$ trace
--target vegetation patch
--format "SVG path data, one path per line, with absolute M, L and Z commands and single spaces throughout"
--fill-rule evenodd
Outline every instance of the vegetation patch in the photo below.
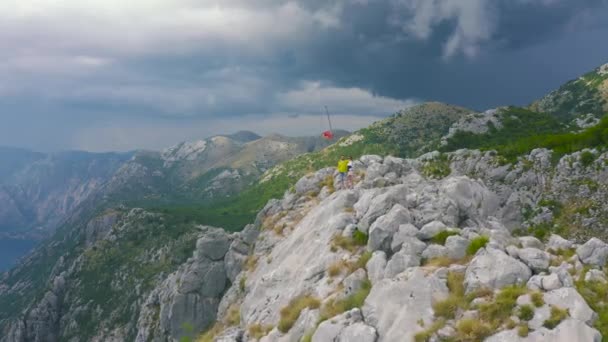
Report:
M 254 255 L 250 255 L 247 259 L 245 266 L 246 271 L 251 272 L 255 271 L 255 270 L 257 267 L 259 259 L 259 256 Z
M 489 241 L 489 237 L 485 236 L 481 236 L 474 238 L 470 243 L 466 251 L 468 256 L 474 256 L 477 252 L 480 249 L 485 247 Z
M 303 296 L 300 296 L 290 301 L 290 303 L 280 311 L 280 320 L 278 326 L 279 331 L 286 333 L 290 330 L 300 316 L 301 311 L 307 308 L 310 309 L 316 309 L 320 307 L 320 302 L 317 298 L 307 295 Z
M 431 238 L 431 243 L 432 243 L 444 246 L 448 237 L 456 235 L 460 235 L 456 232 L 450 231 L 443 231 L 436 234 L 436 235 Z
M 526 288 L 521 286 L 514 286 L 516 285 L 503 288 L 498 294 L 493 302 L 481 304 L 479 307 L 480 319 L 490 324 L 495 328 L 497 328 L 511 316 L 513 310 L 516 306 L 516 302 L 518 297 L 526 293 Z
M 258 340 L 267 335 L 272 331 L 273 327 L 269 325 L 253 324 L 248 327 L 248 332 L 250 336 L 254 339 Z
M 347 311 L 351 310 L 355 308 L 361 308 L 370 292 L 372 287 L 371 283 L 367 278 L 363 283 L 361 289 L 356 292 L 348 297 L 341 300 L 330 300 L 325 304 L 321 310 L 320 318 L 320 322 L 324 321 Z
M 534 308 L 530 305 L 523 305 L 521 306 L 520 306 L 518 311 L 517 316 L 521 321 L 530 321 L 534 316 L 534 312 L 535 312 Z
M 348 237 L 342 236 L 341 234 L 337 234 L 332 238 L 331 245 L 330 249 L 335 252 L 340 249 L 348 251 L 351 253 L 355 253 L 357 251 L 363 246 L 367 245 L 367 235 L 363 233 L 359 232 L 361 234 L 357 234 L 357 236 L 355 239 L 355 235 Z
M 597 281 L 592 281 L 588 282 L 584 280 L 586 274 L 589 268 L 584 269 L 576 283 L 576 288 L 577 290 L 585 300 L 590 307 L 598 314 L 598 318 L 594 324 L 594 327 L 604 336 L 608 336 L 608 287 L 604 283 Z
M 523 324 L 518 327 L 518 336 L 523 338 L 528 336 L 529 334 L 529 329 L 530 331 L 528 324 Z
M 450 163 L 446 154 L 441 154 L 440 156 L 432 160 L 425 162 L 423 166 L 421 171 L 424 176 L 428 178 L 437 179 L 441 179 L 446 177 L 450 175 L 451 173 Z
M 431 338 L 434 334 L 445 326 L 446 322 L 444 319 L 438 319 L 433 322 L 432 325 L 425 330 L 418 333 L 414 336 L 414 341 L 417 342 L 427 342 L 431 340 Z
M 534 292 L 530 294 L 531 300 L 531 301 L 535 307 L 539 308 L 542 307 L 545 303 L 544 299 L 544 295 L 540 292 Z
M 566 309 L 562 309 L 555 306 L 551 306 L 551 311 L 550 318 L 548 319 L 544 322 L 543 326 L 549 329 L 552 329 L 558 326 L 562 321 L 568 317 L 568 310 Z
M 456 329 L 457 335 L 455 341 L 470 342 L 482 341 L 493 334 L 494 330 L 491 326 L 484 322 L 480 320 L 474 319 L 464 319 L 457 322 Z

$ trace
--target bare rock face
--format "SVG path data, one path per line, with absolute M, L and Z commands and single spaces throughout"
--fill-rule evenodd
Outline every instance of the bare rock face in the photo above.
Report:
M 146 301 L 145 309 L 139 320 L 137 341 L 146 341 L 150 339 L 161 341 L 168 339 L 178 340 L 191 335 L 193 331 L 203 331 L 215 321 L 216 315 L 222 295 L 230 284 L 224 259 L 230 249 L 232 237 L 222 230 L 214 228 L 207 228 L 202 236 L 197 242 L 196 249 L 192 258 L 153 290 Z M 154 315 L 158 315 L 158 319 L 155 319 Z
M 423 330 L 419 321 L 429 324 L 433 323 L 432 302 L 447 298 L 448 292 L 445 282 L 433 275 L 426 275 L 421 268 L 412 268 L 393 279 L 384 279 L 374 286 L 362 310 L 367 323 L 375 328 L 378 332 L 380 341 L 407 341 L 412 340 L 415 334 Z

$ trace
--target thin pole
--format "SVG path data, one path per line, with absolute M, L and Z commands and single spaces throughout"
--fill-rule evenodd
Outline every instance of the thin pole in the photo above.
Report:
M 329 112 L 327 106 L 325 106 L 325 109 L 329 125 L 331 133 L 332 131 L 333 133 L 333 129 L 331 121 Z

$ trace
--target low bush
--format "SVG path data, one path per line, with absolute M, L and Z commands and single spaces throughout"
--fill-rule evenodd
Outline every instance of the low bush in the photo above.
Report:
M 307 295 L 305 296 L 300 296 L 290 301 L 290 303 L 280 311 L 280 320 L 278 326 L 279 331 L 286 333 L 290 330 L 300 316 L 301 311 L 307 308 L 310 309 L 316 309 L 320 307 L 320 302 L 317 298 Z
M 478 250 L 485 247 L 489 241 L 489 238 L 486 236 L 480 236 L 473 239 L 467 248 L 467 255 L 472 256 L 476 254 Z

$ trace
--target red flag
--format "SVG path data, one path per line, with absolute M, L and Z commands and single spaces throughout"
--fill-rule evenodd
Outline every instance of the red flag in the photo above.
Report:
M 322 133 L 322 135 L 325 139 L 329 140 L 333 140 L 334 136 L 332 132 L 330 131 L 326 131 Z

